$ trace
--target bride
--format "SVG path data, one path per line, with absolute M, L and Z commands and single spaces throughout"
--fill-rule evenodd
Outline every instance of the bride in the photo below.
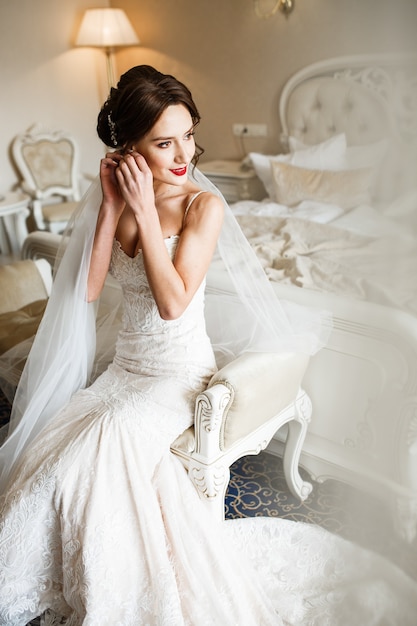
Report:
M 91 186 L 65 236 L 51 296 L 16 392 L 8 434 L 0 451 L 1 473 L 0 526 L 0 625 L 19 626 L 42 614 L 42 623 L 93 626 L 280 626 L 414 625 L 417 612 L 417 585 L 390 562 L 312 525 L 264 518 L 217 522 L 204 507 L 179 460 L 170 453 L 170 445 L 192 422 L 195 397 L 207 384 L 219 362 L 245 350 L 302 349 L 313 354 L 325 341 L 327 318 L 277 302 L 270 286 L 225 202 L 193 166 L 199 151 L 193 136 L 200 117 L 188 89 L 174 77 L 140 65 L 124 74 L 99 113 L 97 131 L 104 144 L 114 149 L 101 160 L 99 180 Z M 109 272 L 122 285 L 123 312 L 109 311 L 96 322 L 96 305 Z M 208 294 L 210 263 L 220 263 L 230 275 L 235 295 Z M 240 325 L 227 307 L 237 298 L 241 305 Z

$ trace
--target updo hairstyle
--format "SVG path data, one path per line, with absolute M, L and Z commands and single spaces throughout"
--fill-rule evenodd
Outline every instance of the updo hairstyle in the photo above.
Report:
M 132 68 L 122 75 L 116 89 L 112 87 L 108 98 L 102 107 L 98 116 L 97 131 L 99 138 L 109 147 L 120 150 L 125 150 L 139 141 L 150 131 L 166 108 L 171 105 L 182 104 L 189 110 L 194 127 L 198 124 L 201 118 L 190 92 L 186 86 L 171 75 L 166 75 L 147 65 L 141 65 Z M 196 163 L 203 150 L 198 145 L 193 161 Z

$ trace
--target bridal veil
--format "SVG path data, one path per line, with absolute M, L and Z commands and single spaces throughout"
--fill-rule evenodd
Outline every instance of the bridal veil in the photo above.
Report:
M 30 443 L 70 399 L 75 391 L 92 383 L 112 359 L 120 315 L 120 298 L 115 297 L 112 306 L 101 307 L 97 316 L 98 303 L 88 303 L 86 299 L 86 285 L 97 217 L 102 197 L 100 181 L 97 177 L 86 193 L 64 234 L 55 264 L 53 286 L 46 310 L 31 348 L 16 390 L 7 437 L 0 450 L 0 494 L 4 489 L 13 469 Z M 330 316 L 325 312 L 279 301 L 255 254 L 242 232 L 225 200 L 225 217 L 217 248 L 206 280 L 206 323 L 219 367 L 245 351 L 283 352 L 296 351 L 313 354 L 325 344 L 331 328 Z M 16 371 L 22 359 L 22 346 L 11 350 L 0 358 L 0 376 L 6 383 L 17 379 Z M 198 169 L 190 170 L 190 176 L 199 188 L 222 195 Z

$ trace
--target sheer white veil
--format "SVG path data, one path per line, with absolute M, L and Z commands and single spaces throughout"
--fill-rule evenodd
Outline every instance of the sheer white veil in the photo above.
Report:
M 329 313 L 321 310 L 303 307 L 292 302 L 280 300 L 275 291 L 254 251 L 242 231 L 232 211 L 220 192 L 199 170 L 195 169 L 191 177 L 201 189 L 209 190 L 222 198 L 225 206 L 224 223 L 218 242 L 217 248 L 207 276 L 206 289 L 206 325 L 216 356 L 217 364 L 221 366 L 244 351 L 273 352 L 299 352 L 313 354 L 326 344 L 331 328 L 331 317 Z
M 64 234 L 55 265 L 53 286 L 46 310 L 32 346 L 16 390 L 7 437 L 0 450 L 0 494 L 4 490 L 12 471 L 31 442 L 67 403 L 76 391 L 89 385 L 105 368 L 112 359 L 120 318 L 120 298 L 116 297 L 112 305 L 101 306 L 97 316 L 98 304 L 86 302 L 86 283 L 97 217 L 102 197 L 100 182 L 97 178 L 86 193 Z M 296 351 L 313 354 L 325 344 L 331 328 L 331 320 L 327 313 L 279 301 L 258 259 L 242 232 L 225 200 L 225 219 L 215 255 L 207 276 L 206 287 L 206 323 L 219 367 L 244 351 Z M 0 378 L 5 382 L 16 379 L 16 364 L 21 361 L 22 348 L 11 350 L 0 358 Z M 197 168 L 189 174 L 199 188 L 222 195 Z

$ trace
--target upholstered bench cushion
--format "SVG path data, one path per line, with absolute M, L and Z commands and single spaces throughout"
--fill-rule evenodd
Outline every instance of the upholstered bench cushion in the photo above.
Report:
M 210 386 L 227 381 L 227 385 L 232 391 L 232 401 L 225 412 L 220 443 L 221 448 L 226 449 L 238 440 L 252 432 L 259 426 L 276 415 L 295 399 L 310 357 L 305 354 L 297 353 L 272 354 L 264 353 L 245 353 L 227 365 L 214 375 L 211 381 Z
M 20 260 L 13 263 L 0 266 L 0 289 L 1 293 L 0 302 L 0 314 L 11 311 L 17 310 L 31 302 L 47 299 L 48 295 L 44 280 L 41 273 L 45 265 L 48 269 L 47 273 L 51 274 L 50 266 L 44 259 L 36 262 L 29 260 Z
M 28 304 L 15 311 L 11 311 L 0 314 L 0 354 L 2 354 L 20 342 L 30 337 L 34 336 L 41 320 L 47 303 L 47 299 L 42 299 Z
M 224 413 L 220 436 L 220 449 L 226 450 L 240 439 L 251 433 L 260 426 L 283 410 L 295 399 L 309 361 L 309 356 L 299 353 L 272 354 L 264 353 L 244 353 L 217 372 L 210 381 L 208 388 L 220 384 L 225 385 L 231 392 L 231 400 Z M 194 450 L 195 444 L 194 425 L 176 439 L 172 447 L 177 451 L 189 454 Z

